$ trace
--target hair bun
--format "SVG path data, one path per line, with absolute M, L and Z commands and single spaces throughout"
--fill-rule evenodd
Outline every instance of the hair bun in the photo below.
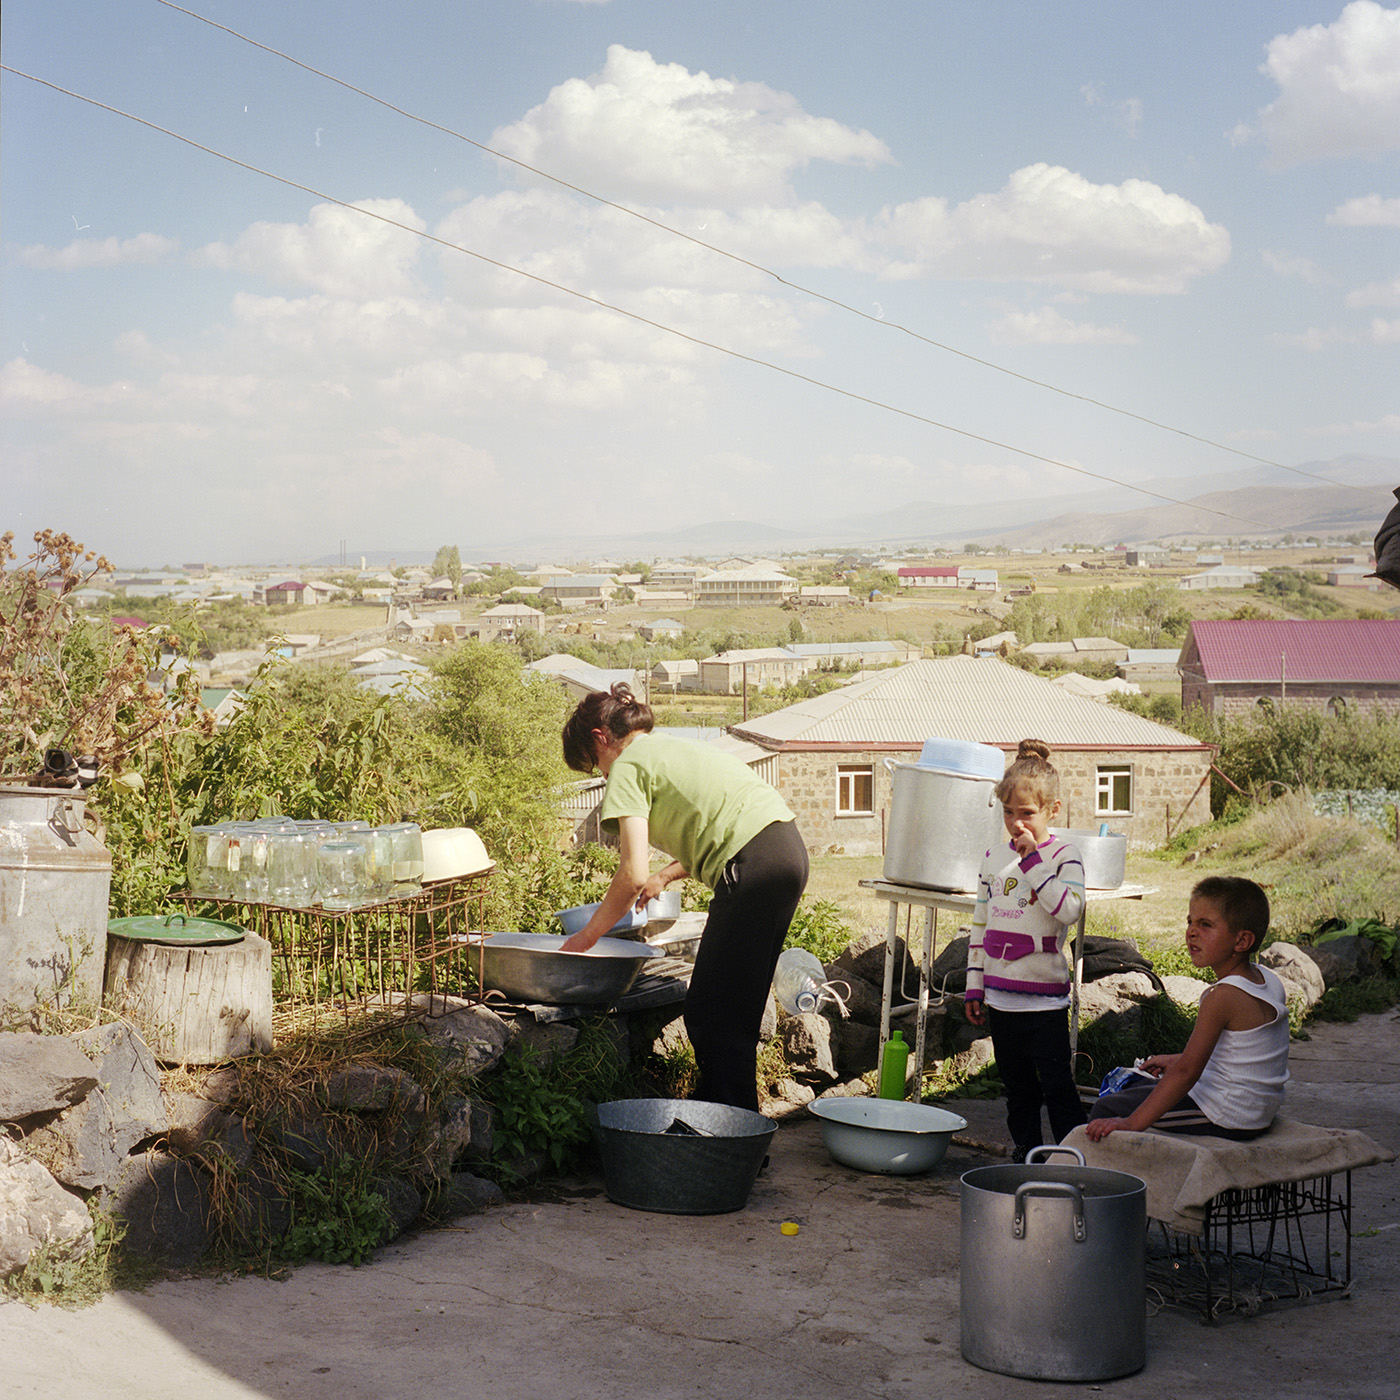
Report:
M 1037 739 L 1025 739 L 1019 742 L 1016 759 L 1037 758 L 1048 760 L 1050 755 L 1050 748 L 1044 741 Z

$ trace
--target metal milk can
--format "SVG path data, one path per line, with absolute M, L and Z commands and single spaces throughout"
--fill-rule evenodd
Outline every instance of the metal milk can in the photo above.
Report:
M 44 1003 L 100 1002 L 103 985 L 111 869 L 111 853 L 84 825 L 85 800 L 78 790 L 21 786 L 0 786 L 0 1021 Z

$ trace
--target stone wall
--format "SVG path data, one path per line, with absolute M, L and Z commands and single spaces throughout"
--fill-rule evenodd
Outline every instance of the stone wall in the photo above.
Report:
M 1220 716 L 1248 715 L 1254 711 L 1262 698 L 1277 706 L 1285 703 L 1291 706 L 1326 711 L 1333 700 L 1340 698 L 1348 708 L 1360 712 L 1378 709 L 1393 716 L 1400 715 L 1400 686 L 1389 685 L 1338 683 L 1286 683 L 1281 687 L 1278 682 L 1233 686 L 1214 686 L 1198 676 L 1182 675 L 1182 709 L 1199 708 Z
M 1072 828 L 1095 828 L 1105 819 L 1113 831 L 1127 834 L 1131 848 L 1154 848 L 1179 831 L 1209 820 L 1209 785 L 1204 782 L 1212 756 L 1209 750 L 1148 751 L 1058 750 L 1051 755 L 1060 775 L 1062 809 L 1056 825 Z M 809 850 L 815 854 L 882 855 L 891 804 L 892 779 L 882 760 L 913 761 L 916 755 L 855 750 L 847 752 L 782 752 L 777 787 L 795 814 Z M 1096 809 L 1096 770 L 1104 763 L 1127 763 L 1132 767 L 1133 811 L 1100 817 Z M 874 769 L 874 814 L 869 816 L 837 815 L 838 766 L 869 765 Z

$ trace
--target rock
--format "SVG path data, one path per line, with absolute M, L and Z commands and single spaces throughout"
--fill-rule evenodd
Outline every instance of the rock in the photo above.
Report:
M 433 998 L 433 1013 L 416 1023 L 417 1030 L 435 1050 L 443 1066 L 472 1075 L 482 1075 L 497 1067 L 511 1038 L 511 1028 L 500 1016 L 484 1007 L 454 998 Z
M 845 1000 L 850 1019 L 868 1026 L 879 1026 L 882 1009 L 882 984 L 873 983 L 852 973 L 846 973 L 831 980 L 847 983 L 851 992 Z M 823 1010 L 829 1010 L 833 1016 L 839 1017 L 839 1011 L 834 1006 Z
M 238 1119 L 201 1096 L 167 1091 L 163 1096 L 168 1120 L 166 1143 L 170 1150 L 180 1156 L 196 1155 L 209 1142 L 219 1140 L 236 1125 L 242 1129 Z
M 952 993 L 962 994 L 966 989 L 966 971 L 970 935 L 961 934 L 950 941 L 936 957 L 930 969 L 930 988 L 940 988 Z
M 100 1194 L 104 1206 L 127 1223 L 122 1248 L 177 1268 L 191 1265 L 201 1258 L 211 1242 L 209 1176 L 195 1165 L 163 1151 L 152 1150 L 126 1158 L 110 1186 Z
M 994 1056 L 990 1037 L 985 1035 L 972 1042 L 970 1046 L 945 1060 L 942 1067 L 945 1076 L 965 1079 L 972 1078 L 994 1063 Z
M 775 996 L 770 992 L 766 1001 L 763 1016 L 761 1020 L 759 1035 L 761 1041 L 765 1042 L 773 1038 L 777 1033 L 780 1017 L 779 1010 Z
M 236 1105 L 240 1097 L 240 1080 L 239 1071 L 232 1067 L 223 1067 L 210 1071 L 199 1080 L 199 1096 L 217 1105 L 227 1107 Z
M 1311 1008 L 1324 995 L 1326 988 L 1322 973 L 1317 963 L 1302 949 L 1291 943 L 1279 941 L 1272 943 L 1260 953 L 1257 960 L 1260 965 L 1271 968 L 1280 979 L 1290 1001 L 1300 1001 L 1304 1009 Z
M 493 1157 L 495 1138 L 495 1118 L 492 1106 L 482 1101 L 470 1100 L 469 1138 L 461 1154 L 462 1161 L 472 1164 L 486 1165 Z
M 169 1123 L 160 1088 L 160 1071 L 148 1046 L 129 1026 L 115 1022 L 71 1037 L 79 1050 L 89 1056 L 99 1083 L 84 1100 L 28 1134 L 27 1147 L 62 1183 L 86 1190 L 102 1189 L 114 1182 L 128 1154 L 141 1142 L 164 1133 Z
M 434 1219 L 451 1220 L 464 1215 L 478 1212 L 492 1206 L 503 1204 L 505 1200 L 504 1192 L 495 1183 L 466 1172 L 453 1172 L 439 1194 L 428 1202 L 427 1211 Z
M 474 1105 L 469 1099 L 452 1096 L 445 1101 L 439 1121 L 423 1130 L 419 1140 L 419 1151 L 429 1173 L 435 1178 L 446 1179 L 452 1172 L 453 1166 L 471 1145 Z
M 1375 945 L 1370 939 L 1357 935 L 1347 935 L 1327 940 L 1314 946 L 1304 946 L 1300 949 L 1316 963 L 1322 975 L 1327 989 L 1344 982 L 1376 974 L 1380 969 Z
M 1162 978 L 1164 988 L 1167 994 L 1173 1001 L 1182 1006 L 1194 1006 L 1199 1004 L 1201 996 L 1210 984 L 1195 978 L 1183 975 L 1170 975 Z
M 79 1259 L 91 1249 L 93 1241 L 92 1221 L 82 1198 L 63 1188 L 41 1164 L 29 1158 L 20 1147 L 0 1135 L 0 1278 L 8 1277 L 27 1265 L 35 1251 L 46 1247 L 57 1260 Z
M 870 930 L 860 935 L 831 963 L 827 965 L 828 977 L 849 980 L 851 974 L 883 988 L 887 938 L 885 931 Z M 903 935 L 897 935 L 895 973 L 897 978 L 907 956 L 907 948 Z
M 514 1022 L 510 1047 L 511 1054 L 533 1053 L 541 1067 L 548 1066 L 576 1047 L 580 1033 L 578 1026 L 564 1022 L 539 1024 L 527 1015 Z
M 326 1081 L 326 1104 L 332 1108 L 342 1108 L 360 1112 L 387 1111 L 422 1112 L 426 1105 L 426 1095 L 416 1081 L 403 1070 L 370 1064 L 351 1067 L 333 1072 Z
M 370 1184 L 370 1189 L 384 1200 L 390 1219 L 390 1228 L 380 1243 L 387 1243 L 410 1227 L 419 1219 L 423 1209 L 423 1198 L 419 1191 L 408 1181 L 398 1175 L 386 1175 L 375 1179 Z
M 783 1112 L 802 1107 L 813 1101 L 816 1096 L 815 1092 L 810 1086 L 804 1085 L 791 1078 L 784 1078 L 778 1081 L 772 1102 L 782 1106 L 776 1114 L 765 1109 L 765 1116 L 782 1116 Z
M 843 1076 L 857 1076 L 875 1069 L 878 1055 L 879 1037 L 878 1027 L 853 1020 L 837 1021 L 832 1025 L 831 1038 L 835 1067 Z
M 1145 996 L 1140 989 L 1140 984 L 1146 984 L 1150 995 L 1156 995 L 1156 988 L 1139 974 L 1129 973 L 1102 978 L 1081 988 L 1080 1005 L 1081 1022 L 1099 1024 L 1105 1029 L 1136 1036 L 1141 1029 Z
M 831 1022 L 821 1013 L 801 1013 L 786 1018 L 782 1024 L 781 1033 L 785 1059 L 796 1076 L 829 1082 L 839 1078 L 833 1053 L 832 1038 L 833 1030 Z
M 44 1036 L 29 1032 L 15 1033 L 0 1033 L 0 1120 L 11 1122 L 64 1109 L 80 1101 L 97 1086 L 98 1078 L 92 1062 L 71 1038 L 64 1036 Z

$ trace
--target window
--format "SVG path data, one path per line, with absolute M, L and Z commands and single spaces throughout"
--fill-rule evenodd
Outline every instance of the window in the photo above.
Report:
M 1345 716 L 1347 711 L 1347 704 L 1345 698 L 1341 696 L 1333 696 L 1326 704 L 1326 713 L 1329 717 L 1340 718 Z
M 1132 769 L 1130 764 L 1100 765 L 1096 771 L 1096 812 L 1100 815 L 1131 813 L 1133 796 Z
M 838 765 L 837 815 L 874 815 L 874 773 L 873 766 Z

